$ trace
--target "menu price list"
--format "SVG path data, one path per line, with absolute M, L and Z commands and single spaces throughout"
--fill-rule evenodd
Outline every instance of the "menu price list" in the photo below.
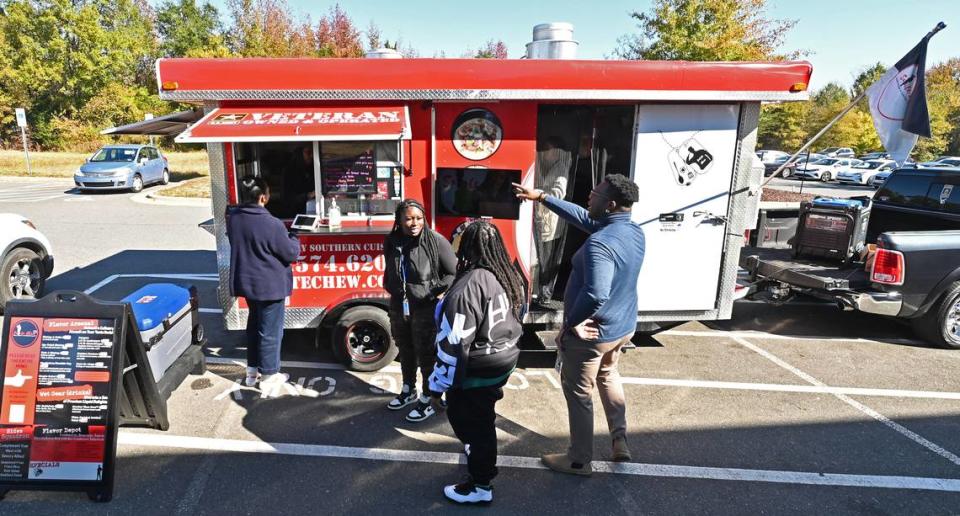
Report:
M 105 450 L 105 432 L 108 419 L 110 385 L 115 325 L 113 319 L 15 318 L 10 322 L 2 402 L 0 406 L 0 480 L 40 479 L 61 480 L 100 480 Z

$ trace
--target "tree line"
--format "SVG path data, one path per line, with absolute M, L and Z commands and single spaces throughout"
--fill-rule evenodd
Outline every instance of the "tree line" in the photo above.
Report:
M 337 3 L 314 21 L 307 15 L 293 12 L 285 0 L 228 0 L 225 14 L 209 3 L 195 0 L 165 0 L 154 8 L 145 0 L 0 0 L 0 146 L 12 147 L 20 144 L 13 108 L 26 107 L 32 145 L 45 150 L 88 150 L 104 142 L 100 129 L 144 119 L 145 113 L 165 114 L 185 107 L 158 99 L 153 64 L 159 57 L 361 57 L 366 50 L 384 46 L 396 49 L 408 58 L 420 55 L 408 42 L 383 39 L 383 31 L 373 23 L 361 30 Z M 784 39 L 797 21 L 773 19 L 766 14 L 767 0 L 655 0 L 646 11 L 629 13 L 637 23 L 637 32 L 620 37 L 613 56 L 622 59 L 716 61 L 775 61 L 805 57 L 805 50 L 783 50 Z M 880 62 L 860 72 L 850 90 L 833 82 L 811 93 L 811 102 L 764 105 L 762 109 L 758 139 L 760 148 L 794 151 L 887 69 Z M 941 63 L 927 63 L 927 92 L 933 138 L 921 139 L 913 155 L 920 161 L 944 154 L 960 155 L 960 56 Z M 848 146 L 862 152 L 881 149 L 865 100 L 821 139 L 815 147 Z M 507 58 L 507 49 L 501 40 L 490 39 L 483 46 L 460 53 L 458 57 Z M 444 51 L 431 57 L 447 57 Z
M 166 57 L 362 57 L 366 50 L 389 46 L 407 57 L 418 57 L 418 51 L 404 41 L 383 39 L 383 31 L 373 23 L 361 30 L 337 3 L 314 21 L 309 15 L 294 12 L 285 0 L 228 0 L 224 14 L 210 3 L 193 0 L 165 0 L 154 8 L 145 0 L 0 0 L 0 147 L 17 147 L 21 142 L 13 108 L 26 108 L 31 146 L 40 150 L 91 150 L 110 139 L 99 134 L 101 129 L 142 120 L 147 113 L 160 115 L 188 107 L 159 100 L 154 72 L 155 59 Z M 507 58 L 507 50 L 502 41 L 490 39 L 479 48 L 462 52 L 462 57 Z

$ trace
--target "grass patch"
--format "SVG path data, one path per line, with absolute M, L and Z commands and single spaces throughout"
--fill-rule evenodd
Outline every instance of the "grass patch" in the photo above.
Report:
M 166 189 L 159 193 L 159 195 L 170 197 L 211 198 L 210 182 L 208 178 L 203 177 L 188 180 L 181 184 L 172 188 Z
M 73 177 L 74 173 L 92 153 L 65 152 L 30 152 L 31 173 L 28 174 L 23 152 L 14 150 L 0 150 L 0 176 L 43 177 Z M 162 152 L 169 159 L 171 178 L 175 181 L 180 181 L 209 176 L 209 167 L 207 154 L 204 150 L 199 152 Z

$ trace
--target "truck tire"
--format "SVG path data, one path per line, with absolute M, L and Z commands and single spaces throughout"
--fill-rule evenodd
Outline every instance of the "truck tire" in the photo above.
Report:
M 394 360 L 398 353 L 398 349 L 392 338 L 388 314 L 383 309 L 371 306 L 357 306 L 348 309 L 338 318 L 333 329 L 332 350 L 335 358 L 352 370 L 366 372 L 379 370 Z
M 915 333 L 925 340 L 939 347 L 950 349 L 960 349 L 960 280 L 951 284 L 943 295 L 939 303 L 931 307 L 926 314 L 911 321 Z

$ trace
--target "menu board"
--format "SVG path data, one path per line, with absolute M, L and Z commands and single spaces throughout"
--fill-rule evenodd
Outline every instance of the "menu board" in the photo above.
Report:
M 339 153 L 332 155 L 325 153 L 321 161 L 322 190 L 325 195 L 341 193 L 376 193 L 377 189 L 375 184 L 376 174 L 376 163 L 373 148 L 369 147 L 355 154 L 345 155 Z
M 111 424 L 109 407 L 118 328 L 117 319 L 44 317 L 10 317 L 6 342 L 2 396 L 0 403 L 0 482 L 5 483 L 25 480 L 80 481 L 100 482 L 104 477 L 105 464 L 108 459 L 107 430 Z

